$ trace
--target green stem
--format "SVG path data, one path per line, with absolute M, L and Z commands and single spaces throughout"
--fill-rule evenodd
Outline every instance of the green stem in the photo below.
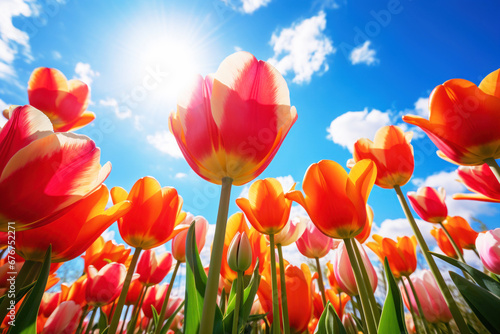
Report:
M 417 323 L 417 320 L 413 306 L 406 284 L 405 284 L 403 279 L 401 279 L 402 284 L 408 301 L 410 313 L 412 317 L 415 327 L 416 334 L 417 333 L 419 333 L 419 327 Z M 427 328 L 424 328 L 426 333 L 427 333 Z
M 415 289 L 414 285 L 409 276 L 405 276 L 407 280 L 409 283 L 412 293 L 413 296 L 416 302 L 418 311 L 424 325 L 424 329 L 426 333 L 430 333 L 429 323 L 427 321 L 423 312 L 423 310 L 418 296 Z M 411 299 L 410 302 L 411 304 Z
M 493 173 L 497 179 L 500 184 L 500 167 L 494 158 L 488 158 L 483 161 L 490 167 L 490 168 Z
M 119 334 L 123 333 L 125 326 L 127 316 L 130 306 L 131 305 L 127 305 L 125 309 L 125 313 L 122 321 L 122 325 Z
M 149 286 L 143 286 L 140 297 L 134 306 L 133 310 L 132 311 L 132 317 L 128 325 L 127 326 L 127 333 L 133 333 L 135 328 L 138 317 L 141 311 L 141 310 L 145 296 L 146 293 L 149 288 Z
M 458 247 L 458 246 L 452 237 L 449 232 L 445 227 L 443 223 L 444 222 L 439 222 L 439 224 L 445 233 L 453 248 L 458 257 L 458 258 L 461 262 L 466 263 L 465 261 L 462 253 Z
M 240 316 L 239 314 L 240 312 L 240 306 L 244 291 L 243 290 L 243 272 L 239 271 L 237 273 L 237 285 L 236 294 L 235 307 L 233 315 L 233 321 L 232 334 L 238 334 L 238 324 Z
M 155 330 L 155 334 L 160 334 L 162 327 L 162 325 L 165 319 L 166 310 L 168 303 L 169 298 L 174 284 L 177 272 L 180 266 L 181 262 L 177 260 L 171 279 L 169 285 L 167 289 L 165 298 L 159 315 L 159 319 L 157 327 Z
M 224 242 L 231 191 L 232 179 L 228 177 L 224 177 L 222 180 L 222 186 L 219 205 L 213 244 L 210 261 L 210 265 L 206 287 L 202 314 L 200 326 L 200 334 L 212 334 L 213 328 L 215 310 L 218 288 Z
M 375 324 L 378 324 L 380 318 L 380 314 L 376 300 L 374 296 L 373 288 L 372 288 L 370 280 L 366 271 L 366 266 L 365 268 L 364 262 L 358 247 L 358 243 L 356 239 L 352 239 L 353 247 L 356 258 L 358 263 L 360 267 L 360 271 L 362 276 L 362 285 L 363 283 L 367 292 L 372 314 L 373 314 L 375 320 Z
M 273 319 L 273 334 L 280 334 L 280 323 L 279 302 L 279 298 L 276 268 L 275 249 L 274 236 L 273 234 L 269 235 L 270 245 L 271 264 L 272 286 L 272 301 L 273 305 L 272 309 Z
M 279 264 L 280 270 L 280 277 L 281 297 L 282 307 L 283 325 L 285 334 L 290 334 L 290 330 L 289 317 L 287 299 L 286 283 L 285 268 L 282 250 L 282 244 L 277 244 Z
M 364 318 L 364 313 L 362 312 L 361 303 L 359 296 L 352 296 L 352 298 L 355 302 L 356 306 L 353 305 L 353 311 L 355 307 L 359 313 L 363 324 L 364 324 L 364 328 L 367 328 L 366 321 L 365 316 Z
M 122 290 L 119 297 L 118 301 L 109 329 L 108 334 L 115 334 L 117 330 L 122 311 L 126 298 L 127 294 L 137 262 L 140 254 L 143 248 L 138 247 L 136 248 L 126 275 Z
M 473 251 L 480 260 L 481 260 L 481 258 L 476 248 L 475 247 L 472 249 Z
M 366 329 L 368 334 L 373 334 L 377 333 L 375 321 L 371 308 L 366 287 L 362 281 L 362 276 L 360 271 L 360 267 L 355 254 L 354 247 L 355 247 L 353 239 L 344 239 L 344 240 L 351 264 L 355 279 L 358 290 L 359 295 L 361 302 L 361 307 L 366 323 Z
M 419 245 L 426 260 L 447 303 L 451 313 L 456 323 L 460 333 L 464 334 L 467 333 L 471 333 L 466 323 L 441 274 L 432 256 L 429 251 L 429 249 L 419 229 L 411 212 L 407 202 L 399 186 L 395 186 L 394 188 L 397 194 L 399 200 L 407 218 L 417 239 Z
M 323 307 L 325 307 L 327 302 L 326 300 L 325 289 L 322 274 L 319 258 L 315 258 L 318 276 L 318 286 L 321 293 L 322 300 L 323 304 Z
M 94 307 L 92 311 L 91 316 L 86 328 L 85 334 L 89 334 L 90 331 L 93 326 L 94 319 L 97 312 L 98 307 Z
M 150 332 L 152 324 L 153 324 L 153 319 L 149 319 L 148 322 L 146 329 L 145 334 L 148 334 Z
M 86 304 L 82 311 L 82 315 L 81 315 L 79 323 L 77 328 L 75 332 L 77 334 L 81 334 L 79 333 L 83 330 L 82 329 L 83 322 L 88 313 L 88 310 L 89 306 L 87 305 Z
M 449 323 L 450 322 L 446 322 L 445 325 L 447 329 L 448 334 L 452 334 L 453 332 Z

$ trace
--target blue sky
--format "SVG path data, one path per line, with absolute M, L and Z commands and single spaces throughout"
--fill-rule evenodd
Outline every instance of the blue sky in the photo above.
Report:
M 41 66 L 58 68 L 69 78 L 80 78 L 92 87 L 92 104 L 88 107 L 98 115 L 93 124 L 79 131 L 95 140 L 102 150 L 101 162 L 112 161 L 113 169 L 106 183 L 108 187 L 121 186 L 128 190 L 138 178 L 148 175 L 155 176 L 163 186 L 174 186 L 184 198 L 185 209 L 214 223 L 218 204 L 219 187 L 204 181 L 191 171 L 168 131 L 167 115 L 176 108 L 176 92 L 190 74 L 210 74 L 226 56 L 238 50 L 248 50 L 258 58 L 272 62 L 284 75 L 288 82 L 292 104 L 298 109 L 298 119 L 272 163 L 260 177 L 282 177 L 283 183 L 300 182 L 308 166 L 322 159 L 332 159 L 343 165 L 352 155 L 349 149 L 358 137 L 372 138 L 379 127 L 390 124 L 402 125 L 401 116 L 407 113 L 427 115 L 427 98 L 434 87 L 451 78 L 463 78 L 479 83 L 483 77 L 500 66 L 500 23 L 498 16 L 500 5 L 493 1 L 478 2 L 378 1 L 340 1 L 232 0 L 136 1 L 128 0 L 100 1 L 94 0 L 78 1 L 2 0 L 0 7 L 0 110 L 6 105 L 27 103 L 26 85 L 31 72 Z M 445 186 L 449 194 L 466 191 L 455 179 L 455 166 L 437 158 L 435 146 L 419 130 L 407 127 L 415 132 L 416 167 L 413 180 L 402 188 L 406 193 L 422 185 Z M 375 187 L 369 201 L 375 212 L 375 230 L 389 236 L 410 234 L 410 230 L 393 192 Z M 480 218 L 490 228 L 500 227 L 497 205 L 467 201 L 455 202 L 449 198 L 450 215 Z M 246 188 L 234 187 L 230 214 L 237 212 L 234 201 Z M 427 232 L 430 224 L 421 224 Z M 290 249 L 289 256 L 294 257 L 296 252 Z M 432 248 L 436 243 L 428 236 Z

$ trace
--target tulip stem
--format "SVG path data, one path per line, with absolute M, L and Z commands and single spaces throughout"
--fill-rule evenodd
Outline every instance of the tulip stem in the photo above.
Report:
M 88 313 L 88 310 L 89 306 L 87 305 L 84 306 L 86 307 L 83 307 L 81 316 L 79 322 L 78 326 L 75 332 L 76 334 L 80 334 L 82 330 L 82 328 L 83 322 Z
M 442 221 L 438 223 L 439 224 L 445 233 L 460 261 L 464 263 L 466 263 L 464 259 L 463 255 L 455 241 L 452 237 L 449 232 L 445 227 Z
M 128 325 L 127 326 L 127 333 L 133 333 L 134 329 L 135 329 L 136 323 L 142 307 L 145 296 L 149 288 L 149 286 L 144 286 L 142 287 L 140 296 L 132 311 L 132 317 Z
M 352 267 L 359 295 L 361 302 L 361 309 L 364 314 L 366 325 L 366 329 L 368 334 L 373 334 L 377 333 L 375 321 L 371 308 L 370 303 L 368 297 L 368 293 L 365 286 L 362 281 L 363 280 L 362 275 L 360 271 L 360 266 L 357 260 L 354 249 L 354 241 L 349 238 L 343 240 L 344 241 Z
M 139 247 L 136 247 L 129 268 L 128 268 L 124 283 L 112 319 L 109 329 L 108 334 L 115 334 L 117 330 L 122 311 L 126 298 L 127 294 L 137 262 L 140 254 L 143 249 Z
M 449 323 L 450 322 L 446 322 L 445 325 L 449 334 L 452 333 L 453 333 L 453 332 Z
M 321 293 L 323 307 L 325 307 L 327 302 L 326 303 L 325 289 L 322 274 L 319 258 L 315 257 L 316 266 L 318 275 L 318 286 Z
M 407 218 L 416 237 L 419 245 L 426 260 L 447 303 L 451 313 L 456 323 L 460 333 L 471 333 L 456 303 L 451 294 L 449 289 L 440 272 L 434 260 L 429 251 L 429 249 L 417 225 L 406 200 L 400 188 L 397 184 L 394 188 L 397 194 L 399 200 Z
M 363 324 L 364 324 L 364 328 L 366 328 L 366 320 L 362 311 L 361 304 L 359 296 L 352 296 L 352 298 L 355 302 L 355 307 L 353 303 L 353 311 L 354 313 L 354 308 L 356 308 L 359 314 Z
M 200 334 L 212 334 L 214 319 L 219 280 L 222 258 L 228 213 L 231 193 L 232 179 L 228 177 L 224 177 L 222 180 L 222 186 L 217 219 L 212 250 L 211 254 L 209 272 L 206 287 L 202 314 L 200 326 Z
M 127 305 L 125 309 L 125 313 L 122 321 L 122 325 L 119 334 L 123 333 L 125 326 L 127 316 L 130 306 L 131 305 Z
M 155 334 L 160 334 L 162 327 L 162 325 L 165 319 L 166 310 L 168 303 L 169 298 L 174 284 L 177 272 L 180 266 L 181 262 L 177 260 L 169 285 L 167 289 L 165 297 L 159 316 L 159 320 L 157 326 L 155 330 Z
M 483 161 L 488 165 L 498 181 L 500 184 L 500 167 L 494 158 L 488 158 Z
M 412 294 L 416 302 L 418 311 L 424 325 L 424 329 L 426 333 L 431 333 L 427 319 L 426 319 L 420 302 L 419 297 L 416 292 L 414 285 L 409 276 L 405 276 L 406 279 L 409 283 L 410 288 L 412 292 Z M 411 306 L 411 301 L 409 298 L 409 300 Z
M 415 328 L 415 332 L 418 333 L 419 333 L 419 326 L 417 323 L 417 317 L 416 317 L 412 302 L 406 285 L 403 279 L 401 279 L 401 280 L 404 290 L 407 300 L 408 300 L 409 308 L 413 321 Z M 427 333 L 427 328 L 424 328 L 426 333 Z
M 283 318 L 284 334 L 290 334 L 290 329 L 287 298 L 286 284 L 285 267 L 283 257 L 282 248 L 282 244 L 277 244 L 279 264 L 280 270 L 280 282 L 281 292 L 282 312 Z
M 272 309 L 273 319 L 273 334 L 280 334 L 280 324 L 279 301 L 278 285 L 277 281 L 276 266 L 275 249 L 274 234 L 269 234 L 270 245 L 271 265 L 272 287 L 272 301 L 273 305 Z
M 97 312 L 98 307 L 95 307 L 95 305 L 92 311 L 91 316 L 86 328 L 85 334 L 89 334 L 90 331 L 93 326 L 94 319 Z
M 236 281 L 237 285 L 236 294 L 235 307 L 233 315 L 233 321 L 232 334 L 238 334 L 238 327 L 240 308 L 241 301 L 244 293 L 243 288 L 243 282 L 244 278 L 243 276 L 243 272 L 239 271 L 237 273 L 237 279 Z

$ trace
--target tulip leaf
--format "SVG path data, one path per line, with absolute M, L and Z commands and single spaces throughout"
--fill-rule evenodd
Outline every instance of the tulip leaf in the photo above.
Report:
M 491 277 L 480 271 L 462 262 L 447 256 L 439 254 L 433 252 L 429 252 L 434 256 L 462 270 L 468 273 L 474 280 L 478 285 L 494 294 L 500 298 L 500 283 Z
M 106 315 L 101 308 L 100 310 L 100 314 L 98 324 L 99 333 L 103 333 L 108 326 L 108 320 Z
M 407 333 L 404 315 L 403 303 L 398 286 L 391 271 L 387 258 L 384 261 L 384 266 L 388 289 L 378 328 L 378 333 Z
M 185 318 L 190 320 L 184 322 L 184 333 L 197 333 L 199 332 L 202 313 L 207 279 L 199 254 L 196 242 L 195 231 L 195 224 L 191 224 L 188 230 L 186 241 L 186 281 L 185 304 Z M 223 316 L 218 306 L 214 305 L 215 309 L 215 316 L 213 332 L 215 334 L 224 333 Z
M 454 272 L 450 271 L 449 273 L 451 278 L 469 306 L 486 328 L 492 333 L 500 333 L 500 319 L 498 311 L 500 308 L 500 298 L 486 289 L 471 282 Z
M 151 307 L 153 318 L 153 323 L 155 328 L 157 328 L 159 320 L 159 316 L 154 305 L 151 305 Z
M 161 330 L 160 334 L 166 334 L 171 326 L 175 318 L 178 313 L 184 306 L 185 302 L 183 301 L 179 306 L 172 314 L 168 319 L 167 321 Z
M 10 327 L 8 333 L 15 334 L 36 334 L 36 327 L 38 313 L 43 294 L 44 294 L 50 272 L 52 246 L 50 245 L 46 252 L 44 261 L 36 282 L 30 294 L 23 303 L 15 316 L 15 325 Z
M 318 322 L 315 334 L 347 334 L 346 330 L 331 303 L 330 304 L 329 300 Z

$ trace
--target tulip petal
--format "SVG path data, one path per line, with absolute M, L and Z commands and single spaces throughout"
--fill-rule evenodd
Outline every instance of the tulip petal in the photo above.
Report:
M 355 185 L 355 188 L 359 190 L 362 197 L 366 204 L 368 197 L 375 182 L 377 173 L 377 168 L 374 162 L 367 159 L 365 159 L 358 162 L 351 170 L 348 176 Z
M 498 97 L 500 97 L 500 69 L 496 69 L 498 70 L 492 72 L 485 77 L 482 81 L 479 86 L 479 90 L 480 89 L 487 94 L 492 95 Z

